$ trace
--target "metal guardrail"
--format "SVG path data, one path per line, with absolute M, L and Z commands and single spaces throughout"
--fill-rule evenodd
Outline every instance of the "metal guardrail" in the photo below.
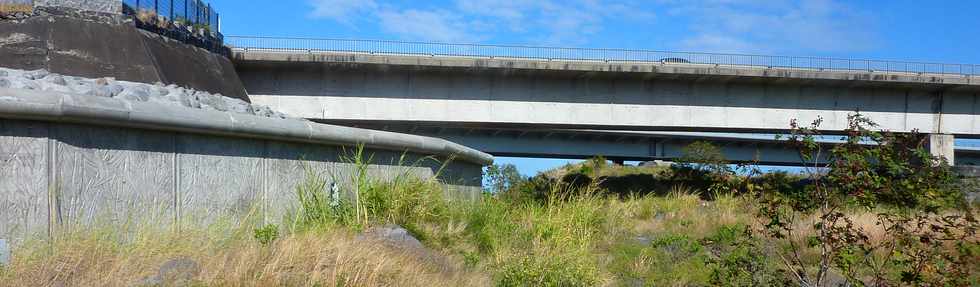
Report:
M 199 0 L 122 0 L 125 13 L 132 14 L 138 14 L 142 12 L 146 12 L 151 13 L 155 16 L 161 16 L 170 21 L 184 23 L 190 26 L 200 25 L 204 26 L 220 35 L 220 15 L 212 8 L 210 4 Z
M 739 66 L 823 70 L 842 70 L 973 76 L 980 76 L 980 65 L 921 62 L 811 57 L 776 56 L 741 54 L 678 52 L 646 50 L 592 48 L 572 48 L 506 45 L 463 44 L 375 40 L 297 38 L 241 36 L 225 36 L 225 43 L 234 49 L 245 50 L 329 52 L 387 54 L 495 58 L 536 60 L 666 63 L 682 63 L 727 66 Z

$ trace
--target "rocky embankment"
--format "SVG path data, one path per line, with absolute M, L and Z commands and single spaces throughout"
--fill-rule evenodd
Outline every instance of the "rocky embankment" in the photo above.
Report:
M 0 68 L 0 88 L 8 88 L 60 92 L 99 97 L 104 97 L 143 102 L 156 102 L 182 106 L 190 108 L 228 112 L 274 118 L 288 118 L 285 114 L 275 111 L 268 107 L 250 104 L 243 100 L 177 86 L 176 85 L 150 84 L 116 80 L 112 78 L 88 78 L 62 75 L 42 70 L 27 71 L 12 69 Z

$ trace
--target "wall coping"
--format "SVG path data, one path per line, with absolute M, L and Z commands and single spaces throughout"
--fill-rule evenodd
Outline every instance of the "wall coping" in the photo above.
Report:
M 442 139 L 429 137 L 325 124 L 295 119 L 279 119 L 217 111 L 196 109 L 156 102 L 139 102 L 58 92 L 0 88 L 0 118 L 49 121 L 54 122 L 93 124 L 144 129 L 275 140 L 330 145 L 353 145 L 364 144 L 364 147 L 397 151 L 408 151 L 432 155 L 454 157 L 458 160 L 489 166 L 494 158 L 489 154 Z

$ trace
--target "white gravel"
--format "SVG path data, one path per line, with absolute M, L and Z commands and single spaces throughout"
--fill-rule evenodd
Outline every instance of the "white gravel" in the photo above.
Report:
M 181 87 L 174 85 L 165 85 L 161 83 L 151 84 L 115 80 L 114 78 L 99 78 L 95 79 L 62 75 L 42 70 L 27 71 L 12 69 L 0 68 L 0 88 L 9 88 L 61 92 L 93 96 L 114 98 L 133 101 L 167 103 L 192 108 L 229 112 L 275 118 L 291 118 L 284 114 L 273 110 L 268 107 L 250 104 L 242 100 Z

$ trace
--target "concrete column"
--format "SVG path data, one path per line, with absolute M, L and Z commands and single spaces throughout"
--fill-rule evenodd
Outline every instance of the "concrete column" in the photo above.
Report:
M 955 156 L 954 158 L 955 149 L 954 136 L 949 134 L 928 134 L 928 147 L 931 155 L 941 159 L 945 159 L 950 166 L 955 165 Z

